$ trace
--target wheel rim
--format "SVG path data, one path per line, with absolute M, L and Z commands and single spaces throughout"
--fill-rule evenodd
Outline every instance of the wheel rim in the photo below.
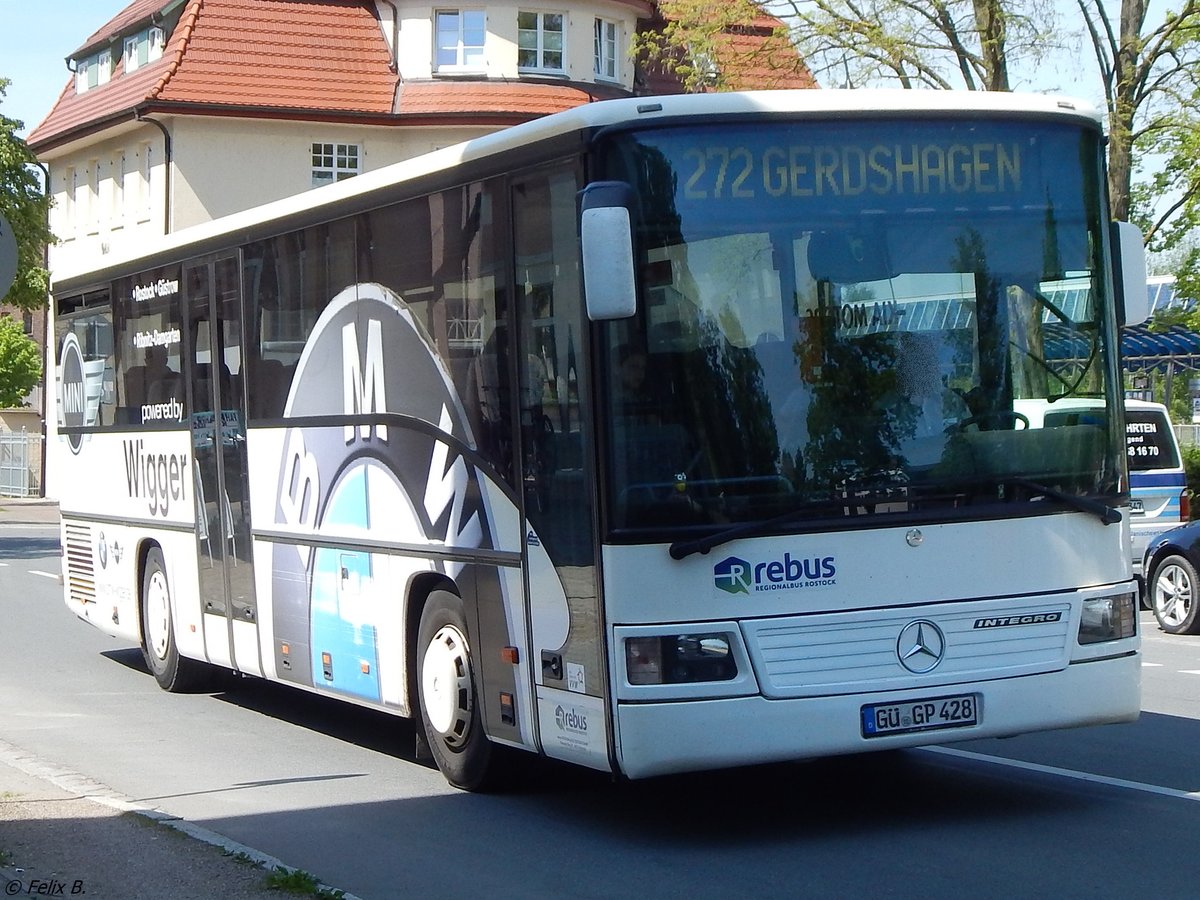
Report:
M 1179 565 L 1165 565 L 1158 573 L 1155 584 L 1155 611 L 1161 622 L 1174 627 L 1181 625 L 1187 617 L 1193 600 L 1192 594 L 1193 588 L 1189 574 Z
M 459 747 L 466 743 L 473 704 L 473 694 L 470 675 L 469 651 L 464 637 L 458 629 L 450 625 L 443 625 L 434 635 L 426 649 L 422 665 L 421 693 L 428 723 L 442 738 L 448 746 Z
M 146 614 L 146 638 L 148 647 L 157 659 L 166 660 L 169 638 L 170 626 L 169 593 L 165 576 L 161 571 L 155 571 L 151 575 L 146 588 L 145 604 Z

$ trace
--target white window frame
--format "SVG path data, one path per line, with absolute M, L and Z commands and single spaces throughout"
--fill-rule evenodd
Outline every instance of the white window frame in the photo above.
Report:
M 111 51 L 107 48 L 84 59 L 78 60 L 76 66 L 76 93 L 81 94 L 107 83 L 110 79 L 112 71 Z
M 162 28 L 152 27 L 147 30 L 125 38 L 123 47 L 124 69 L 126 73 L 134 71 L 162 57 L 165 40 L 165 33 Z M 145 52 L 145 59 L 141 59 L 143 48 Z
M 86 188 L 87 202 L 86 228 L 88 235 L 94 235 L 99 233 L 101 206 L 101 195 L 100 160 L 96 158 L 88 160 L 87 173 L 87 184 Z
M 139 149 L 138 184 L 137 217 L 139 224 L 150 221 L 152 209 L 152 168 L 151 145 L 147 143 L 142 143 Z
M 566 35 L 567 13 L 559 11 L 539 11 L 522 9 L 518 11 L 518 71 L 564 74 L 566 69 Z M 547 17 L 556 16 L 559 20 L 560 28 L 557 32 L 546 30 Z M 521 65 L 521 53 L 534 52 L 536 58 L 534 64 Z M 534 28 L 521 28 L 521 20 L 522 16 L 536 16 Z M 548 47 L 547 34 L 558 34 L 560 47 Z M 552 53 L 557 53 L 559 57 L 559 66 L 547 65 L 546 56 Z M 522 46 L 522 36 L 535 35 L 535 47 Z
M 433 71 L 438 72 L 478 72 L 486 70 L 487 15 L 485 10 L 480 8 L 454 8 L 445 7 L 433 9 Z M 441 17 L 452 15 L 457 17 L 457 40 L 453 47 L 442 44 Z M 467 15 L 479 17 L 483 44 L 466 44 Z M 455 56 L 454 62 L 443 62 L 439 60 L 439 55 L 443 52 L 453 51 Z
M 109 227 L 114 230 L 122 227 L 124 223 L 125 211 L 125 181 L 127 173 L 127 165 L 124 150 L 119 150 L 114 153 L 112 161 L 112 176 L 111 213 L 112 221 Z
M 619 81 L 621 74 L 618 47 L 621 33 L 620 24 L 616 21 L 597 17 L 594 22 L 594 73 L 598 80 Z
M 78 208 L 78 172 L 75 166 L 68 166 L 64 173 L 64 201 L 61 217 L 61 227 L 68 240 L 74 238 L 78 224 L 76 220 L 76 215 Z
M 338 182 L 362 173 L 362 144 L 324 141 L 312 141 L 311 146 L 311 187 L 318 187 Z

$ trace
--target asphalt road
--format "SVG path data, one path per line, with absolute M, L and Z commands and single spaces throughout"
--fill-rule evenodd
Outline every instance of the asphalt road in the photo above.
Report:
M 1200 638 L 1165 636 L 1143 614 L 1145 711 L 1139 722 L 928 750 L 835 759 L 628 783 L 549 764 L 529 767 L 517 791 L 497 796 L 468 795 L 449 789 L 436 771 L 411 758 L 412 726 L 387 716 L 251 679 L 230 679 L 213 694 L 166 695 L 143 669 L 139 653 L 74 619 L 62 604 L 54 531 L 2 525 L 0 536 L 0 740 L 96 780 L 127 796 L 266 852 L 361 897 L 612 897 L 648 893 L 665 897 L 1065 897 L 1192 897 L 1200 880 L 1200 665 Z

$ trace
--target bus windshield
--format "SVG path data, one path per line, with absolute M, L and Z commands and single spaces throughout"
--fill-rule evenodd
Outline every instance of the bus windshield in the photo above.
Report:
M 634 216 L 640 290 L 637 314 L 601 327 L 599 397 L 606 468 L 606 516 L 610 536 L 632 540 L 780 519 L 782 530 L 854 526 L 1061 510 L 1073 497 L 1116 498 L 1122 478 L 1113 305 L 1104 262 L 1100 134 L 1089 128 L 1038 122 L 862 119 L 656 129 L 616 134 L 604 145 L 604 177 L 630 183 L 640 200 Z M 1046 416 L 1054 402 L 1074 397 L 1074 416 Z

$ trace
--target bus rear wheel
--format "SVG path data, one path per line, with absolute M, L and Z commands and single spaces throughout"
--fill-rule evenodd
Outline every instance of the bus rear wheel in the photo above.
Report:
M 496 786 L 495 750 L 483 730 L 476 676 L 469 643 L 462 599 L 454 594 L 438 591 L 430 595 L 422 612 L 418 633 L 416 676 L 422 724 L 429 747 L 439 769 L 451 785 L 469 791 L 487 790 Z
M 194 688 L 202 678 L 203 664 L 180 657 L 175 643 L 171 610 L 171 594 L 161 550 L 155 546 L 148 551 L 143 573 L 141 599 L 142 631 L 142 651 L 147 667 L 163 689 L 172 692 L 180 692 Z

